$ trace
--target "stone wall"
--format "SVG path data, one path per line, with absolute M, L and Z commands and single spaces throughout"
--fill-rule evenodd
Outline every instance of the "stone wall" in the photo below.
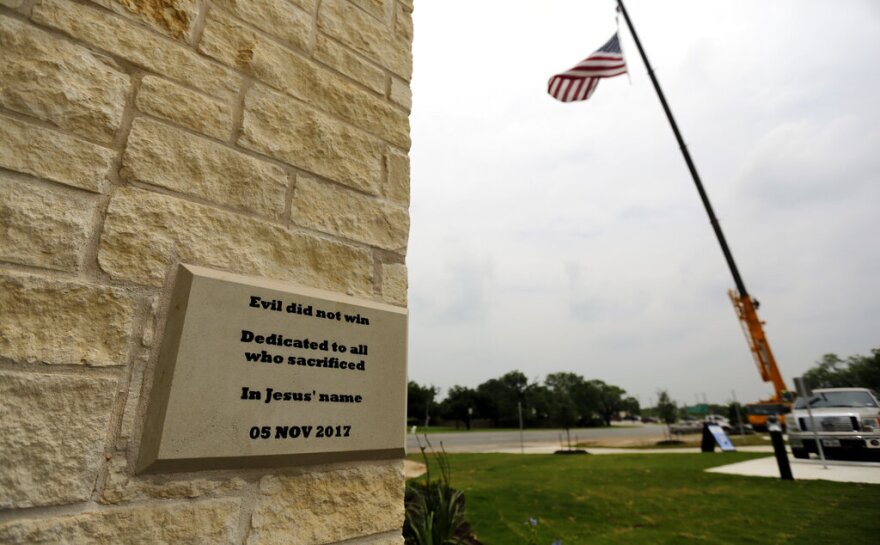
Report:
M 273 470 L 222 471 L 139 476 L 132 472 L 174 272 L 179 262 L 284 280 L 405 306 L 408 220 L 412 0 L 0 0 L 0 543 L 287 544 L 400 544 L 403 519 L 402 460 Z

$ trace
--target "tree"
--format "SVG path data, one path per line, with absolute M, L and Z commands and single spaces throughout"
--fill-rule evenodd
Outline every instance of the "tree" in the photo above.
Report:
M 495 427 L 503 425 L 513 427 L 518 426 L 518 415 L 517 410 L 518 404 L 522 402 L 524 413 L 526 408 L 527 395 L 532 386 L 526 376 L 521 371 L 512 371 L 496 379 L 491 379 L 479 385 L 476 390 L 478 397 L 482 416 L 492 419 Z
M 456 426 L 458 426 L 458 422 L 464 422 L 467 430 L 471 430 L 471 420 L 474 412 L 477 407 L 478 395 L 474 389 L 456 385 L 450 388 L 446 398 L 441 405 L 441 413 L 444 418 L 456 421 Z
M 574 373 L 561 372 L 549 374 L 545 380 L 545 384 L 551 395 L 550 415 L 553 421 L 565 430 L 569 449 L 571 448 L 570 429 L 580 423 L 585 413 L 591 409 L 592 400 L 588 394 L 587 382 L 581 376 Z
M 678 406 L 669 396 L 667 390 L 659 390 L 658 395 L 657 410 L 659 417 L 665 424 L 670 425 L 676 421 L 678 416 Z
M 598 403 L 599 411 L 606 426 L 610 426 L 612 417 L 623 409 L 623 396 L 626 392 L 622 388 L 612 385 L 607 384 L 600 380 L 593 380 L 589 383 L 595 388 L 598 393 Z
M 635 397 L 629 396 L 621 400 L 621 410 L 625 411 L 628 415 L 632 417 L 640 414 L 641 410 L 639 401 Z
M 880 390 L 880 347 L 871 350 L 871 356 L 853 355 L 844 360 L 832 353 L 825 354 L 819 362 L 804 374 L 804 379 L 812 388 L 835 387 L 862 387 L 872 389 L 876 391 Z
M 880 348 L 871 349 L 871 356 L 853 356 L 848 358 L 849 366 L 849 370 L 853 377 L 854 382 L 859 386 L 872 389 L 876 392 L 880 392 Z
M 426 427 L 429 425 L 431 414 L 436 414 L 437 409 L 435 399 L 440 390 L 434 386 L 422 386 L 413 381 L 409 381 L 407 391 L 407 418 L 408 422 L 423 422 Z

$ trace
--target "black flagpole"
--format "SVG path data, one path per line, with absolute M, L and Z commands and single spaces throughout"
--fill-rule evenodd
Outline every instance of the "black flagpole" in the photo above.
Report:
M 630 19 L 622 0 L 617 0 L 619 8 L 622 13 L 638 49 L 663 108 L 668 119 L 704 206 L 735 282 L 741 298 L 745 298 L 747 294 L 746 289 L 727 243 L 696 169 L 667 102 Z

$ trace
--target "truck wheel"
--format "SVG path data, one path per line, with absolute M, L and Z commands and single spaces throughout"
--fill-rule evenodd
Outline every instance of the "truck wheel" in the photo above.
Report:
M 794 458 L 801 459 L 808 459 L 809 457 L 809 453 L 806 449 L 802 448 L 792 448 L 792 453 L 794 457 Z

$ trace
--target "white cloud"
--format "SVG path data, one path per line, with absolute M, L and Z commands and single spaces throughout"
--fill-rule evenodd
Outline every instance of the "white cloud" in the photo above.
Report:
M 517 368 L 536 379 L 554 371 L 572 371 L 620 385 L 646 401 L 662 386 L 684 403 L 705 392 L 712 401 L 727 401 L 735 388 L 741 401 L 759 398 L 771 390 L 759 380 L 726 293 L 732 281 L 665 117 L 628 33 L 622 34 L 632 76 L 603 81 L 588 103 L 563 105 L 546 96 L 546 79 L 592 52 L 614 31 L 613 2 L 523 2 L 447 0 L 416 5 L 412 173 L 412 231 L 408 261 L 411 291 L 410 378 L 444 387 L 475 384 Z M 800 374 L 825 352 L 864 353 L 880 344 L 876 328 L 880 293 L 875 287 L 880 267 L 878 204 L 878 99 L 880 15 L 871 1 L 833 5 L 817 2 L 654 2 L 630 0 L 627 4 L 678 121 L 749 288 L 762 302 L 762 318 L 786 379 Z

